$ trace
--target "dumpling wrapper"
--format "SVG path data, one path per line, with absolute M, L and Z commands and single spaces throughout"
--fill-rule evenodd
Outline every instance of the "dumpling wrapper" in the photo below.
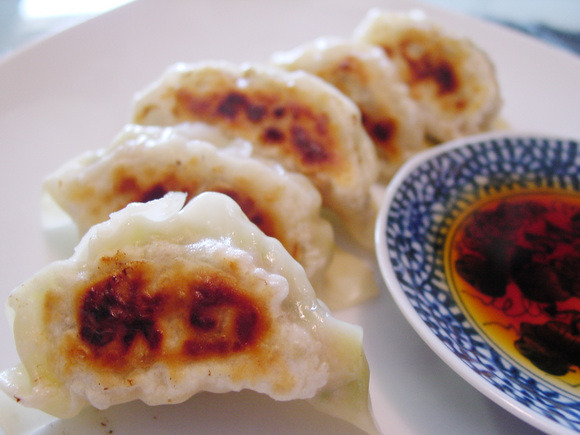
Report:
M 47 190 L 47 182 L 45 178 L 41 198 L 41 209 L 42 225 L 45 238 L 49 245 L 54 259 L 61 259 L 70 256 L 80 238 L 92 224 L 96 223 L 93 217 L 82 217 L 87 211 L 74 211 L 75 207 L 70 204 L 63 208 L 64 195 L 60 195 L 62 200 L 57 203 L 54 198 Z M 163 131 L 160 130 L 159 139 L 168 140 L 201 141 L 208 142 L 220 149 L 220 153 L 226 153 L 233 156 L 250 157 L 252 153 L 252 144 L 240 138 L 229 137 L 216 128 L 204 123 L 184 123 Z M 59 176 L 68 171 L 75 172 L 80 171 L 87 166 L 93 164 L 105 150 L 101 149 L 96 151 L 88 151 L 68 162 L 48 177 Z M 81 194 L 80 198 L 75 198 L 73 202 L 84 199 Z M 109 219 L 107 214 L 101 220 Z M 134 128 L 129 124 L 126 129 Z M 153 135 L 153 129 L 148 132 Z M 124 133 L 122 131 L 117 139 Z
M 321 216 L 321 199 L 319 193 L 305 176 L 284 170 L 280 165 L 251 157 L 251 144 L 227 140 L 208 125 L 185 124 L 169 127 L 127 125 L 109 148 L 87 153 L 67 163 L 44 181 L 43 215 L 47 237 L 59 251 L 65 234 L 71 248 L 78 242 L 61 229 L 71 227 L 69 219 L 61 219 L 54 232 L 51 216 L 55 202 L 62 214 L 71 218 L 82 233 L 95 224 L 108 219 L 109 214 L 121 209 L 131 202 L 145 202 L 163 195 L 169 191 L 184 191 L 190 198 L 205 191 L 216 191 L 227 194 L 235 200 L 250 219 L 264 232 L 282 242 L 286 249 L 304 268 L 319 298 L 333 310 L 346 308 L 363 302 L 377 295 L 378 290 L 369 261 L 338 247 L 335 243 L 331 224 Z M 212 144 L 196 138 L 212 139 Z M 220 145 L 219 149 L 213 146 L 214 141 Z
M 264 233 L 281 241 L 285 248 L 305 269 L 310 280 L 321 279 L 332 257 L 334 238 L 331 224 L 320 216 L 321 208 L 321 195 L 303 175 L 286 171 L 278 165 L 247 157 L 248 151 L 245 147 L 221 142 L 222 149 L 195 137 L 209 137 L 209 129 L 188 124 L 174 127 L 127 125 L 108 148 L 87 153 L 69 162 L 48 177 L 43 186 L 45 190 L 64 211 L 70 215 L 83 235 L 91 226 L 108 219 L 110 214 L 123 208 L 131 202 L 145 202 L 162 197 L 170 191 L 186 192 L 189 199 L 204 191 L 217 191 L 232 197 L 247 215 Z
M 21 365 L 0 374 L 0 388 L 23 405 L 63 418 L 75 416 L 86 405 L 101 409 L 137 399 L 152 405 L 183 402 L 200 391 L 219 393 L 249 389 L 268 395 L 277 400 L 306 399 L 320 410 L 350 422 L 369 432 L 375 432 L 368 392 L 369 371 L 362 345 L 362 328 L 334 319 L 316 297 L 303 269 L 275 239 L 265 236 L 229 197 L 218 193 L 203 193 L 184 206 L 184 193 L 171 193 L 156 201 L 132 204 L 111 216 L 110 220 L 92 227 L 80 242 L 71 258 L 50 264 L 11 293 L 7 304 L 13 315 L 13 330 Z
M 133 122 L 138 124 L 167 126 L 188 122 L 203 122 L 219 128 L 233 137 L 240 137 L 252 143 L 254 156 L 275 160 L 288 170 L 305 174 L 321 192 L 324 205 L 336 213 L 355 238 L 372 248 L 374 222 L 378 206 L 372 202 L 370 188 L 378 178 L 378 162 L 374 146 L 362 125 L 360 112 L 354 103 L 334 87 L 313 75 L 302 71 L 290 72 L 271 66 L 210 61 L 191 64 L 180 63 L 172 66 L 158 80 L 135 96 Z
M 275 53 L 272 57 L 272 64 L 291 71 L 303 70 L 316 75 L 336 87 L 353 101 L 360 108 L 364 127 L 375 145 L 379 159 L 381 175 L 384 180 L 390 179 L 405 160 L 413 154 L 426 148 L 424 125 L 421 113 L 415 101 L 410 97 L 408 86 L 399 78 L 397 68 L 380 47 L 355 41 L 338 38 L 322 37 L 288 51 Z
M 498 116 L 502 103 L 494 66 L 486 53 L 471 41 L 446 31 L 418 9 L 408 12 L 390 12 L 372 9 L 362 21 L 354 32 L 354 39 L 381 47 L 396 65 L 400 76 L 409 86 L 411 95 L 419 104 L 425 117 L 427 135 L 433 140 L 443 142 L 462 136 L 486 131 L 491 129 Z

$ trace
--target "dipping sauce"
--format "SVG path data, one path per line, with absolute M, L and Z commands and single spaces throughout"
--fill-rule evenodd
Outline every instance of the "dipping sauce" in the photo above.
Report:
M 487 337 L 519 363 L 535 371 L 558 377 L 564 386 L 571 388 L 580 386 L 580 194 L 572 192 L 538 191 L 524 191 L 492 196 L 481 201 L 464 211 L 453 224 L 446 239 L 444 256 L 446 272 L 457 302 Z

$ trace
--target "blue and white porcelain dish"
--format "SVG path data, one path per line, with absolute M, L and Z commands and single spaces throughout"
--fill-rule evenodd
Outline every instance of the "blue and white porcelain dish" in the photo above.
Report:
M 574 195 L 580 192 L 580 146 L 578 140 L 505 132 L 498 132 L 456 140 L 430 149 L 408 160 L 388 185 L 378 217 L 375 236 L 377 258 L 386 285 L 404 316 L 433 351 L 464 379 L 495 402 L 538 429 L 551 433 L 580 432 L 580 386 L 574 385 L 562 389 L 557 378 L 523 365 L 486 336 L 457 302 L 446 274 L 444 254 L 445 238 L 458 215 L 489 193 L 532 188 L 564 190 Z

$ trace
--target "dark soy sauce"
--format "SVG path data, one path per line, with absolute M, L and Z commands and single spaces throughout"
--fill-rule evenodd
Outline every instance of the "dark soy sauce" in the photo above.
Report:
M 542 372 L 560 377 L 567 386 L 580 384 L 580 194 L 568 192 L 527 191 L 487 198 L 464 212 L 453 225 L 446 241 L 445 253 L 446 271 L 458 302 L 477 325 L 493 342 L 521 363 L 534 366 Z

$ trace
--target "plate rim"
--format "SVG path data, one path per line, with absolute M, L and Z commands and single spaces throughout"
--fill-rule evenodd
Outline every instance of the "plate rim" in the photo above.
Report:
M 524 406 L 476 373 L 443 343 L 432 330 L 419 316 L 407 297 L 395 274 L 389 255 L 387 244 L 386 228 L 387 218 L 393 199 L 401 185 L 414 170 L 426 162 L 438 156 L 466 146 L 494 140 L 534 139 L 539 140 L 574 142 L 580 142 L 579 138 L 529 131 L 494 131 L 485 133 L 467 136 L 449 141 L 420 152 L 405 162 L 388 184 L 382 197 L 376 221 L 374 237 L 375 241 L 375 253 L 380 272 L 386 287 L 401 312 L 407 321 L 424 342 L 439 358 L 468 383 L 481 393 L 506 410 L 532 426 L 546 432 L 553 433 L 571 434 L 576 432 Z

